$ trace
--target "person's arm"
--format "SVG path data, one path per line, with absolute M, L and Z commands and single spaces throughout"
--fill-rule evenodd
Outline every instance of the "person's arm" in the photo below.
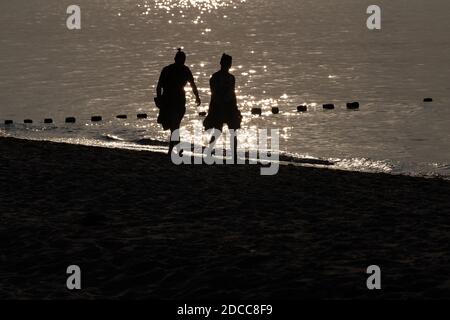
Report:
M 210 88 L 211 96 L 214 96 L 215 94 L 215 82 L 214 77 L 213 75 L 210 79 L 209 84 L 210 82 Z
M 199 95 L 198 89 L 195 83 L 194 78 L 191 71 L 189 69 L 189 80 L 188 80 L 190 84 L 194 94 L 196 98 L 196 103 L 198 107 L 201 103 L 201 101 Z
M 237 100 L 235 88 L 235 78 L 236 77 L 232 76 L 232 102 L 234 106 L 237 106 Z
M 157 97 L 160 98 L 161 98 L 162 95 L 165 76 L 165 69 L 163 69 L 160 75 L 157 86 Z

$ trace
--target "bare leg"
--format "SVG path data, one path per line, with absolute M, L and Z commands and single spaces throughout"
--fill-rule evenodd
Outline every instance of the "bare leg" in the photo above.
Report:
M 174 142 L 172 140 L 173 131 L 171 129 L 171 132 L 169 140 L 169 146 L 168 155 L 170 156 L 174 147 Z
M 180 143 L 179 139 L 180 141 L 179 137 L 175 138 L 173 134 L 174 131 L 178 129 L 179 128 L 173 128 L 175 129 L 171 129 L 170 139 L 169 144 L 169 148 L 168 155 L 170 156 L 175 146 L 179 144 Z
M 238 140 L 237 142 L 237 135 L 235 131 L 234 131 L 231 136 L 230 139 L 234 140 L 229 142 L 233 144 L 233 163 L 235 164 L 239 163 L 237 161 L 238 158 L 237 147 Z
M 212 133 L 212 136 L 210 140 L 208 148 L 213 149 L 216 142 L 216 135 L 215 137 L 217 130 L 221 135 L 221 131 L 217 129 L 214 129 Z

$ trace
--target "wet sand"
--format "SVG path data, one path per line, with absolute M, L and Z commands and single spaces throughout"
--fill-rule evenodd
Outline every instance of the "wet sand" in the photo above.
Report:
M 0 298 L 39 299 L 53 298 L 64 299 L 83 298 L 214 299 L 395 298 L 450 298 L 450 182 L 443 180 L 283 166 L 277 176 L 260 176 L 260 168 L 256 166 L 175 166 L 162 154 L 0 138 Z M 82 291 L 71 292 L 66 289 L 66 267 L 75 264 L 82 268 Z M 369 291 L 366 287 L 366 268 L 374 263 L 382 268 L 382 291 Z

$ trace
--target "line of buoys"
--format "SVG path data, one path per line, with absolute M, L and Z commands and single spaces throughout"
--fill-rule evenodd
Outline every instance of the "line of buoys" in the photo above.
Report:
M 347 105 L 347 109 L 359 109 L 359 102 L 348 102 Z M 262 115 L 262 108 L 256 107 L 251 109 L 251 115 Z M 307 112 L 309 106 L 305 105 L 300 105 L 296 107 L 298 112 Z M 76 123 L 76 117 L 65 117 L 65 123 Z M 103 121 L 102 116 L 92 116 L 91 119 L 92 122 L 98 122 Z M 335 104 L 323 104 L 323 109 L 327 109 L 330 110 L 335 108 Z M 145 113 L 136 114 L 138 119 L 147 119 L 148 115 Z M 279 114 L 280 112 L 279 107 L 272 107 L 271 110 L 273 114 Z M 53 124 L 53 119 L 47 118 L 43 120 L 45 124 Z M 121 119 L 126 119 L 129 117 L 123 114 L 121 115 L 117 115 L 116 118 Z M 208 113 L 203 111 L 197 114 L 201 117 L 206 117 Z M 13 120 L 5 120 L 4 123 L 6 125 L 11 125 L 14 123 Z M 26 124 L 32 124 L 34 120 L 30 119 L 25 119 L 24 122 Z M 431 98 L 425 98 L 423 102 L 431 102 L 434 100 Z
M 347 109 L 354 110 L 359 109 L 359 102 L 349 102 L 351 103 L 347 103 Z
M 307 106 L 305 105 L 299 105 L 301 106 L 297 106 L 297 111 L 300 112 L 306 112 L 307 110 Z
M 357 110 L 360 106 L 359 102 L 348 102 L 346 105 L 347 109 L 352 110 Z M 262 115 L 262 108 L 256 107 L 251 109 L 251 115 Z M 308 108 L 308 105 L 298 105 L 297 108 L 297 112 L 307 112 Z M 330 110 L 335 109 L 335 104 L 322 104 L 323 109 Z M 65 123 L 76 123 L 76 118 L 74 117 L 65 117 Z M 92 122 L 99 122 L 103 120 L 102 116 L 92 116 L 91 119 Z M 147 119 L 148 115 L 145 113 L 136 114 L 138 119 Z M 272 107 L 271 111 L 274 114 L 279 114 L 280 112 L 279 107 Z M 54 119 L 47 118 L 43 120 L 45 124 L 52 124 Z M 123 115 L 117 115 L 116 118 L 121 119 L 127 119 L 129 116 L 121 114 Z M 12 120 L 5 120 L 4 123 L 6 125 L 11 125 L 15 122 Z M 32 124 L 34 120 L 30 119 L 25 119 L 24 122 L 26 124 Z M 433 102 L 433 98 L 424 98 L 422 102 Z M 207 114 L 207 112 L 200 112 L 197 114 L 201 117 L 205 117 Z
M 252 108 L 251 110 L 251 114 L 256 115 L 262 115 L 262 109 L 260 108 Z
M 92 116 L 91 119 L 92 122 L 98 122 L 103 121 L 103 117 L 101 116 Z M 76 118 L 74 117 L 66 117 L 65 119 L 65 123 L 76 123 Z M 43 121 L 44 124 L 53 124 L 54 122 L 52 118 L 45 118 Z M 145 119 L 148 117 L 147 114 L 143 113 L 142 114 L 138 114 L 137 117 L 139 119 Z M 30 119 L 25 119 L 23 122 L 26 124 L 32 124 L 34 120 Z M 116 118 L 121 119 L 126 119 L 129 117 L 126 115 L 117 115 Z M 14 123 L 13 120 L 5 120 L 4 123 L 6 125 L 10 125 Z
M 91 122 L 98 122 L 102 121 L 102 117 L 100 116 L 92 116 L 91 118 Z

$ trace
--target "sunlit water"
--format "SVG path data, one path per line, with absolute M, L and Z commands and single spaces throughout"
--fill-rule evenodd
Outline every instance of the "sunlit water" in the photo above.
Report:
M 171 63 L 176 47 L 184 47 L 201 92 L 203 105 L 197 109 L 192 98 L 183 125 L 187 130 L 200 123 L 199 111 L 206 111 L 209 100 L 209 76 L 218 69 L 218 61 L 224 51 L 234 56 L 233 72 L 237 78 L 239 104 L 244 116 L 243 128 L 280 128 L 280 149 L 292 155 L 335 160 L 337 168 L 410 174 L 450 176 L 450 79 L 449 2 L 444 0 L 380 0 L 376 3 L 382 7 L 382 31 L 369 31 L 366 27 L 366 8 L 373 2 L 362 0 L 247 0 L 203 1 L 173 0 L 84 0 L 76 2 L 82 7 L 82 32 L 66 30 L 65 23 L 67 3 L 58 0 L 34 1 L 16 0 L 0 2 L 1 49 L 0 54 L 0 121 L 10 119 L 18 123 L 27 118 L 35 120 L 33 125 L 0 126 L 0 134 L 33 139 L 44 139 L 77 143 L 144 149 L 168 138 L 156 122 L 157 111 L 153 103 L 156 82 L 163 66 Z M 345 102 L 360 101 L 360 111 L 346 111 Z M 89 123 L 91 115 L 101 115 L 105 120 L 98 124 Z M 251 107 L 263 107 L 263 116 L 250 115 Z M 308 104 L 309 112 L 297 114 L 296 105 Z M 322 103 L 336 103 L 336 110 L 323 111 Z M 75 125 L 63 124 L 66 116 L 78 117 Z M 136 113 L 148 113 L 149 119 L 137 121 Z M 55 125 L 43 125 L 43 118 L 54 118 Z M 114 119 L 117 114 L 129 114 L 128 120 Z M 273 106 L 280 107 L 280 115 L 270 114 Z M 424 97 L 434 97 L 434 103 L 422 103 Z

